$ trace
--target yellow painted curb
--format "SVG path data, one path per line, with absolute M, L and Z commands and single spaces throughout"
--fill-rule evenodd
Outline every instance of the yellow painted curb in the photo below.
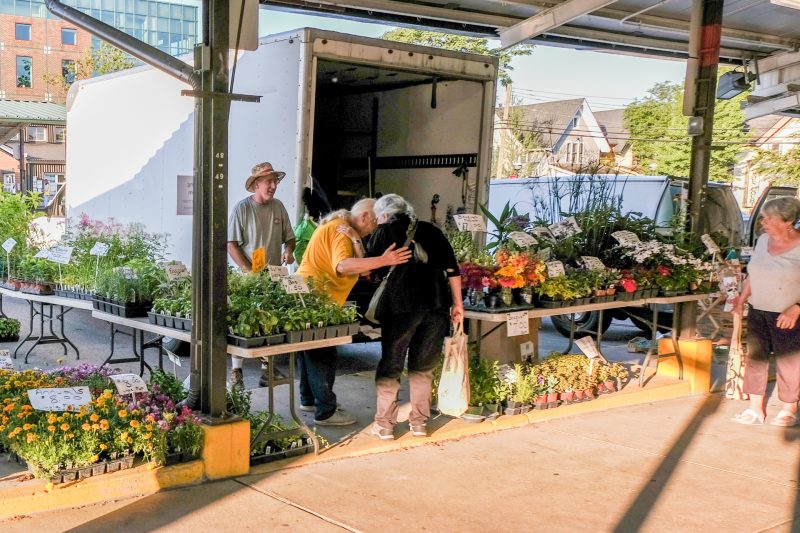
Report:
M 450 420 L 442 427 L 436 430 L 427 438 L 414 437 L 407 433 L 392 441 L 380 441 L 368 435 L 370 425 L 354 437 L 324 451 L 319 455 L 308 454 L 251 467 L 250 475 L 268 473 L 287 468 L 393 451 L 404 450 L 426 445 L 436 444 L 503 430 L 526 426 L 530 424 L 614 408 L 641 404 L 687 396 L 691 395 L 691 384 L 687 381 L 680 381 L 655 377 L 650 384 L 641 389 L 631 383 L 628 389 L 602 396 L 591 401 L 561 406 L 555 409 L 549 409 L 511 416 L 502 416 L 493 421 L 476 424 L 469 424 L 457 419 Z
M 204 467 L 200 460 L 187 463 L 150 469 L 146 464 L 132 469 L 103 475 L 76 482 L 54 485 L 48 490 L 49 485 L 46 480 L 12 481 L 6 481 L 0 485 L 0 519 L 40 512 L 94 504 L 114 500 L 119 500 L 156 493 L 161 490 L 200 483 L 203 479 Z

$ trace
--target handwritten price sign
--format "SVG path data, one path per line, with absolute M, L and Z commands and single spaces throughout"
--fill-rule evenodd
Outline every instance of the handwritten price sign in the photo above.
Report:
M 181 262 L 175 262 L 165 266 L 165 270 L 168 277 L 170 281 L 176 280 L 178 279 L 189 278 L 190 274 L 185 264 Z
M 554 237 L 550 230 L 546 227 L 541 226 L 537 226 L 530 229 L 533 234 L 538 236 L 543 239 L 549 241 L 554 241 Z
M 549 261 L 545 263 L 547 270 L 547 274 L 549 278 L 552 278 L 562 276 L 566 274 L 564 266 L 561 261 Z
M 518 231 L 513 232 L 509 233 L 508 237 L 517 245 L 521 247 L 527 247 L 532 246 L 538 244 L 538 241 L 533 237 L 524 232 Z
M 614 232 L 610 235 L 618 241 L 620 245 L 625 246 L 634 246 L 640 243 L 638 236 L 634 233 L 626 230 Z
M 74 247 L 58 245 L 50 249 L 48 259 L 53 262 L 64 265 L 69 264 Z
M 551 248 L 547 247 L 540 250 L 536 252 L 534 256 L 537 260 L 545 262 L 551 258 L 552 252 Z
M 459 214 L 454 216 L 457 227 L 460 231 L 486 232 L 486 226 L 485 221 L 481 215 L 473 214 Z
M 13 249 L 17 243 L 15 239 L 12 238 L 8 238 L 2 245 L 3 249 L 8 253 L 10 253 Z
M 88 387 L 84 387 L 31 389 L 27 391 L 31 406 L 36 410 L 43 411 L 60 411 L 77 410 L 76 408 L 90 404 L 92 398 Z
M 527 335 L 529 332 L 529 320 L 527 311 L 519 311 L 521 312 L 507 313 L 506 323 L 507 333 L 508 337 L 523 335 Z
M 294 275 L 292 276 L 288 276 L 281 279 L 281 282 L 287 294 L 295 294 L 310 293 L 309 288 L 305 281 L 301 276 Z
M 145 382 L 138 374 L 120 374 L 110 376 L 110 378 L 114 383 L 119 394 L 123 395 L 146 392 L 148 390 Z
M 0 351 L 0 370 L 13 370 L 14 368 L 13 362 L 9 356 L 9 350 L 5 349 Z
M 582 256 L 581 258 L 584 265 L 588 270 L 605 270 L 605 266 L 602 261 L 598 258 L 593 256 Z
M 287 267 L 283 266 L 271 265 L 267 265 L 269 276 L 272 281 L 279 281 L 289 276 L 289 272 Z
M 90 255 L 95 256 L 102 257 L 106 256 L 110 248 L 110 245 L 102 242 L 97 241 L 93 246 L 90 251 Z
M 564 239 L 572 236 L 581 233 L 581 229 L 574 217 L 569 217 L 549 226 L 548 227 L 551 232 L 556 239 Z

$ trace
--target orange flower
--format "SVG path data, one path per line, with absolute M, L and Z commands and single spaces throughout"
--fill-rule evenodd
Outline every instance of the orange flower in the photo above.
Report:
M 100 450 L 103 451 L 107 449 L 107 445 L 102 443 L 99 446 Z
M 47 427 L 49 432 L 54 432 L 56 429 L 57 428 L 53 425 L 51 425 Z
M 125 418 L 128 416 L 128 412 L 127 411 L 123 409 L 118 412 L 118 416 L 121 418 Z
M 52 414 L 48 416 L 47 421 L 50 424 L 54 424 L 57 420 L 57 419 L 56 415 Z
M 70 424 L 65 423 L 61 424 L 60 429 L 65 432 L 69 430 L 70 426 L 68 425 Z
M 92 428 L 91 424 L 87 423 L 85 423 L 81 425 L 82 430 L 87 431 L 91 430 Z
M 26 438 L 26 442 L 28 443 L 32 443 L 35 439 L 36 441 L 36 435 L 32 433 L 27 433 Z
M 103 430 L 108 430 L 109 428 L 109 424 L 107 420 L 105 419 L 104 419 L 100 421 L 100 428 Z
M 90 420 L 93 422 L 97 422 L 99 419 L 100 417 L 96 414 L 94 413 L 90 415 Z
M 130 422 L 130 426 L 133 428 L 135 428 L 139 427 L 140 423 L 136 420 L 131 420 Z
M 93 423 L 95 424 L 91 424 L 91 428 L 95 430 L 99 430 L 101 426 L 99 425 L 101 424 Z
M 23 430 L 26 431 L 30 430 L 33 426 L 31 424 L 27 423 L 23 425 Z

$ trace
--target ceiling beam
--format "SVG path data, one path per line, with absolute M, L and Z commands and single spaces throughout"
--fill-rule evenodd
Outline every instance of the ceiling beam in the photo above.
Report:
M 528 39 L 536 37 L 556 28 L 560 27 L 573 20 L 612 3 L 617 0 L 567 0 L 567 1 L 533 16 L 508 28 L 499 31 L 501 47 L 505 49 Z

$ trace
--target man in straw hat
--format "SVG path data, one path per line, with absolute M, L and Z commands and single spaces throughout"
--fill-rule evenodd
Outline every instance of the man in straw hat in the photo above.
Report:
M 283 179 L 285 173 L 274 169 L 268 161 L 255 165 L 245 183 L 246 190 L 252 194 L 235 205 L 229 218 L 227 250 L 231 258 L 242 272 L 251 272 L 255 263 L 263 268 L 268 265 L 290 264 L 294 262 L 293 252 L 295 245 L 295 235 L 286 209 L 280 200 L 274 198 L 278 183 Z M 231 381 L 241 383 L 243 379 L 242 368 L 243 358 L 232 357 Z M 266 386 L 268 377 L 262 372 L 260 386 Z

